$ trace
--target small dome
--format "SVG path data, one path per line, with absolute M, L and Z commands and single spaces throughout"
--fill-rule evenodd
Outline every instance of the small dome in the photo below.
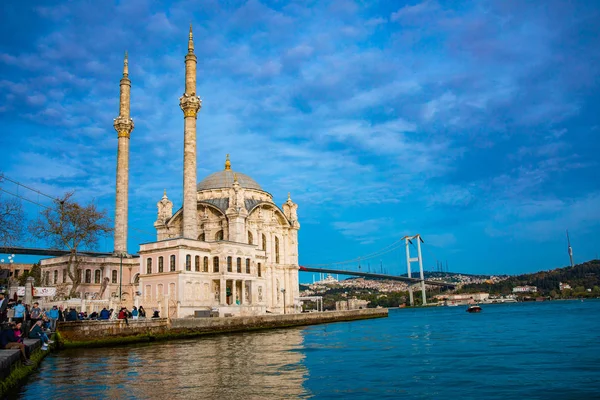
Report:
M 264 191 L 257 182 L 247 175 L 237 172 L 235 172 L 230 169 L 226 169 L 214 173 L 208 176 L 198 183 L 197 190 L 199 191 L 211 189 L 228 188 L 232 187 L 234 180 L 234 175 L 235 175 L 240 186 L 240 187 Z

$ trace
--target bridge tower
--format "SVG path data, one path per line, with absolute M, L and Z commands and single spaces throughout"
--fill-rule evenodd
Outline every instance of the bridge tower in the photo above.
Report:
M 421 243 L 425 243 L 424 242 L 419 234 L 412 236 L 406 236 L 403 238 L 405 241 L 406 254 L 407 266 L 407 274 L 408 278 L 411 278 L 411 262 L 419 262 L 420 279 L 420 283 L 422 294 L 422 304 L 426 306 L 426 295 L 424 279 L 423 265 L 422 260 Z M 417 240 L 417 257 L 411 258 L 409 244 L 412 244 L 412 240 Z M 410 283 L 408 287 L 410 305 L 413 306 L 414 302 L 412 285 Z

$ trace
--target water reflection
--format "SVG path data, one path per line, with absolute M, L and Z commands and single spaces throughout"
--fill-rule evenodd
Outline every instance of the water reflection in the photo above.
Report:
M 115 398 L 243 398 L 253 399 L 266 398 L 293 398 L 308 396 L 303 384 L 309 373 L 304 365 L 303 338 L 301 329 L 226 335 L 155 344 L 104 349 L 82 349 L 66 351 L 47 357 L 39 373 L 14 398 L 39 398 L 41 393 L 45 399 L 60 398 L 88 398 L 92 397 Z

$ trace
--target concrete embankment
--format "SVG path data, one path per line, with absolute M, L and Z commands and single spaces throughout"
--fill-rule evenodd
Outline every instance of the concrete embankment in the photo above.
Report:
M 24 344 L 30 357 L 31 365 L 22 365 L 20 358 L 20 349 L 0 349 L 0 398 L 3 398 L 6 393 L 13 388 L 18 387 L 35 369 L 40 362 L 49 352 L 41 350 L 41 341 L 37 339 L 25 339 Z
M 123 320 L 99 321 L 79 321 L 59 324 L 59 339 L 62 347 L 82 347 L 115 345 L 182 338 L 222 333 L 237 332 L 271 329 L 339 322 L 376 318 L 388 317 L 388 309 L 362 309 L 358 310 L 278 315 L 269 315 L 238 317 L 214 318 L 159 319 L 131 320 L 127 323 Z

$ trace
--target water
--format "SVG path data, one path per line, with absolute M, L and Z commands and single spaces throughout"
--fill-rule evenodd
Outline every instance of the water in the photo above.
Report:
M 52 354 L 45 359 L 40 369 L 14 397 L 28 399 L 115 398 L 265 399 L 276 398 L 357 399 L 367 398 L 454 399 L 600 399 L 600 300 L 486 305 L 481 314 L 467 314 L 464 307 L 390 310 L 389 318 L 251 333 L 235 334 L 133 346 L 98 349 L 80 349 Z

